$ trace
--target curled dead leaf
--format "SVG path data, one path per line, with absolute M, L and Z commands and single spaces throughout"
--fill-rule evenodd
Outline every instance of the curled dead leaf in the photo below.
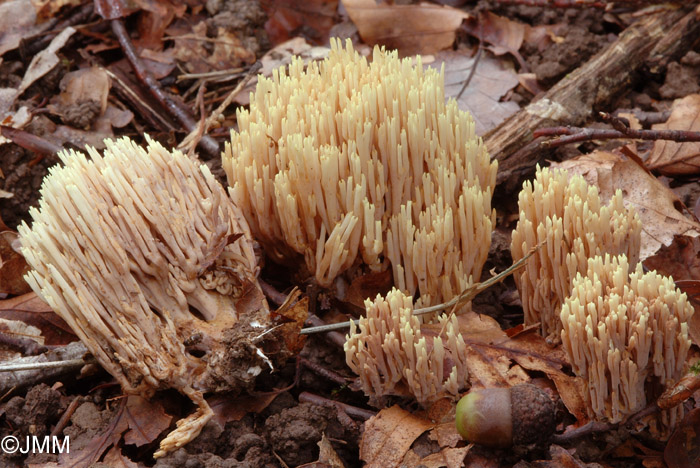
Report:
M 692 175 L 700 173 L 700 142 L 678 142 L 666 140 L 656 140 L 654 144 L 647 163 L 649 168 L 657 170 L 666 175 Z M 669 119 L 664 123 L 653 125 L 653 130 L 671 130 L 700 131 L 700 94 L 692 94 L 673 102 Z
M 28 293 L 31 289 L 24 279 L 24 276 L 30 269 L 23 256 L 18 250 L 18 234 L 13 231 L 0 232 L 0 293 L 4 293 L 12 295 L 20 295 Z
M 502 17 L 488 11 L 481 13 L 478 17 L 470 17 L 465 24 L 465 28 L 468 33 L 484 41 L 490 45 L 489 49 L 496 55 L 510 54 L 515 57 L 523 68 L 527 69 L 524 60 L 518 51 L 522 45 L 528 28 L 525 24 Z
M 48 304 L 44 303 L 33 291 L 29 293 L 9 299 L 0 300 L 0 318 L 10 320 L 17 320 L 40 329 L 46 345 L 64 345 L 79 340 L 65 321 L 56 315 Z
M 674 193 L 634 160 L 611 152 L 597 151 L 559 163 L 552 163 L 552 167 L 565 169 L 572 174 L 581 174 L 589 184 L 598 186 L 602 202 L 607 202 L 617 189 L 622 190 L 625 206 L 632 206 L 637 212 L 642 222 L 642 235 L 640 259 L 644 260 L 658 252 L 662 246 L 671 244 L 675 235 L 684 235 L 692 238 L 700 235 L 700 224 L 684 215 L 681 202 Z
M 451 7 L 425 3 L 409 5 L 402 5 L 387 3 L 378 4 L 375 0 L 344 0 L 343 3 L 351 19 L 356 26 L 362 39 L 369 45 L 383 45 L 390 49 L 398 49 L 402 55 L 425 54 L 430 54 L 451 46 L 454 42 L 457 28 L 461 26 L 463 19 L 471 17 L 467 13 Z
M 59 59 L 57 52 L 65 45 L 72 35 L 76 32 L 75 28 L 69 26 L 66 28 L 51 41 L 48 47 L 33 57 L 17 90 L 17 96 L 21 95 L 30 85 L 50 71 L 59 63 Z
M 62 117 L 64 122 L 77 128 L 87 128 L 94 120 L 105 112 L 111 84 L 111 80 L 104 69 L 97 67 L 90 67 L 67 73 L 62 79 L 60 85 L 62 91 L 58 97 L 58 110 Z
M 273 2 L 261 2 L 262 7 L 267 11 L 268 19 L 264 26 L 272 44 L 276 45 L 289 40 L 297 36 L 301 27 L 305 32 L 305 36 L 311 38 L 318 44 L 328 44 L 331 29 L 334 25 L 338 4 L 338 0 L 308 0 L 301 2 L 294 0 L 277 0 Z
M 695 408 L 686 415 L 681 423 L 676 429 L 669 440 L 664 453 L 664 460 L 669 468 L 690 468 L 700 466 L 700 408 Z
M 403 461 L 402 466 L 418 466 L 428 468 L 460 468 L 464 466 L 464 460 L 474 444 L 471 444 L 467 446 L 455 448 L 444 447 L 438 452 L 422 457 L 412 450 L 409 451 Z
M 505 65 L 502 60 L 486 54 L 479 59 L 475 73 L 467 88 L 463 92 L 458 101 L 460 109 L 469 111 L 475 122 L 477 134 L 483 135 L 519 110 L 520 106 L 512 101 L 502 101 L 501 98 L 518 85 L 518 76 L 512 68 Z M 430 66 L 439 70 L 441 66 L 445 66 L 445 95 L 449 98 L 457 98 L 475 63 L 475 57 L 471 57 L 460 51 L 452 51 L 448 50 L 439 52 Z
M 366 421 L 364 431 L 360 443 L 360 457 L 365 463 L 365 468 L 394 468 L 399 466 L 415 440 L 424 432 L 434 427 L 432 422 L 418 417 L 406 411 L 396 405 L 381 411 L 375 416 Z

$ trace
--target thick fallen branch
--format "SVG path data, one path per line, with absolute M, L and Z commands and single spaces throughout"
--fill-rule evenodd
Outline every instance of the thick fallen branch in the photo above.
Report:
M 485 143 L 492 156 L 499 161 L 498 184 L 505 184 L 507 190 L 517 187 L 522 179 L 543 156 L 539 142 L 533 140 L 533 132 L 539 128 L 565 125 L 580 126 L 598 110 L 619 95 L 632 81 L 636 71 L 646 65 L 653 73 L 661 70 L 672 60 L 684 54 L 693 47 L 700 36 L 700 18 L 687 8 L 667 8 L 637 21 L 621 33 L 618 39 L 558 83 L 543 95 L 521 110 L 485 136 Z

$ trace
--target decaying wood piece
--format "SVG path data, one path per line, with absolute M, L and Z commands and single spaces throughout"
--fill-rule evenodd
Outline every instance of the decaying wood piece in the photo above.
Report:
M 540 97 L 514 115 L 484 137 L 490 155 L 499 161 L 498 185 L 505 183 L 508 190 L 518 186 L 523 173 L 533 171 L 539 157 L 534 154 L 541 149 L 539 141 L 533 141 L 533 131 L 540 127 L 562 125 L 581 125 L 592 116 L 593 112 L 619 94 L 633 80 L 635 72 L 646 64 L 653 72 L 662 69 L 672 59 L 684 54 L 691 49 L 700 36 L 700 11 L 683 8 L 669 8 L 643 18 L 631 25 L 620 34 L 619 38 L 576 70 L 564 78 Z

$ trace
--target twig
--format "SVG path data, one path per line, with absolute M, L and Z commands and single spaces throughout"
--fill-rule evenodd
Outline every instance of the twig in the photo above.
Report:
M 299 401 L 311 403 L 321 406 L 327 406 L 331 405 L 336 407 L 340 407 L 349 415 L 356 418 L 366 420 L 376 415 L 374 412 L 360 408 L 336 401 L 327 399 L 317 395 L 307 392 L 302 392 L 299 396 Z
M 285 294 L 280 292 L 271 285 L 262 279 L 258 277 L 258 283 L 259 283 L 264 294 L 268 299 L 276 305 L 279 306 L 285 302 L 288 296 Z
M 83 400 L 83 396 L 79 395 L 73 399 L 68 407 L 52 431 L 50 435 L 53 437 L 55 437 L 62 433 L 63 430 L 67 425 L 75 411 Z
M 455 99 L 459 100 L 462 95 L 467 88 L 474 76 L 483 51 L 483 24 L 481 16 L 481 13 L 479 13 L 477 19 L 479 26 L 479 43 L 477 52 L 469 74 L 460 91 L 457 95 Z
M 414 309 L 413 315 L 421 315 L 458 307 L 460 305 L 470 301 L 477 295 L 486 289 L 500 282 L 513 273 L 524 266 L 525 262 L 543 245 L 539 244 L 532 249 L 526 255 L 511 266 L 511 267 L 481 283 L 478 283 L 466 289 L 459 295 L 444 303 L 424 308 Z M 300 334 L 311 334 L 343 329 L 350 327 L 350 322 L 359 325 L 359 320 L 351 320 L 351 321 L 311 327 L 305 328 L 300 331 Z
M 632 114 L 636 117 L 643 126 L 648 127 L 655 124 L 662 123 L 667 121 L 670 115 L 670 110 L 663 111 L 659 112 L 655 111 L 644 111 L 636 108 L 634 109 L 619 109 L 615 111 L 615 115 L 619 116 L 621 113 L 625 113 Z
M 32 356 L 41 354 L 46 352 L 47 348 L 30 338 L 19 336 L 4 332 L 0 332 L 0 344 L 2 344 L 17 350 L 24 356 Z
M 140 81 L 144 83 L 152 96 L 162 105 L 164 109 L 183 126 L 188 133 L 197 132 L 197 124 L 186 107 L 169 96 L 162 90 L 158 82 L 145 68 L 134 47 L 123 23 L 121 19 L 110 19 L 113 32 L 117 38 L 134 72 Z M 220 149 L 218 143 L 211 137 L 204 135 L 200 141 L 201 148 L 212 158 L 220 156 Z
M 346 322 L 330 324 L 325 324 L 324 321 L 314 314 L 309 314 L 306 323 L 313 326 L 301 330 L 300 334 L 317 333 L 313 331 L 304 332 L 304 330 L 318 330 L 318 332 L 324 331 L 328 331 L 328 332 L 325 336 L 327 340 L 336 345 L 342 349 L 346 341 L 345 336 L 341 333 L 333 330 L 348 328 L 350 323 Z M 342 328 L 338 326 L 342 324 Z M 326 327 L 330 327 L 327 330 Z
M 70 369 L 75 368 L 79 368 L 87 364 L 93 363 L 97 361 L 89 361 L 79 358 L 75 359 L 57 361 L 37 362 L 31 363 L 9 364 L 0 366 L 0 373 L 5 372 L 12 372 L 32 370 L 37 370 L 61 368 Z
M 44 32 L 38 36 L 22 38 L 19 45 L 19 51 L 23 61 L 30 59 L 40 51 L 46 48 L 53 38 L 67 27 L 72 26 L 78 29 L 82 23 L 84 23 L 92 17 L 94 10 L 94 6 L 93 2 L 89 2 L 78 8 L 70 17 L 58 22 L 48 31 Z
M 609 423 L 594 421 L 589 422 L 583 426 L 573 429 L 562 434 L 555 434 L 552 438 L 552 442 L 559 444 L 567 443 L 573 440 L 596 433 L 607 432 L 619 428 L 621 425 L 628 428 L 632 427 L 638 420 L 660 411 L 659 407 L 654 402 L 636 413 L 629 418 L 623 423 Z
M 205 79 L 209 81 L 225 78 L 226 80 L 238 78 L 245 69 L 241 67 L 242 68 L 237 68 L 222 70 L 218 70 L 209 72 L 201 73 L 184 73 L 178 76 L 176 79 L 177 82 L 183 81 L 191 79 Z
M 41 137 L 32 134 L 24 130 L 11 127 L 10 126 L 0 125 L 0 135 L 10 140 L 15 144 L 25 149 L 41 155 L 52 155 L 63 149 L 62 147 Z
M 580 427 L 568 431 L 562 434 L 555 434 L 552 438 L 552 442 L 556 444 L 563 444 L 582 437 L 595 433 L 606 432 L 617 427 L 614 425 L 607 423 L 595 421 L 590 421 L 590 422 Z
M 121 96 L 135 107 L 138 113 L 151 125 L 157 129 L 163 129 L 166 131 L 171 131 L 175 130 L 174 125 L 165 116 L 158 112 L 140 97 L 138 93 L 131 88 L 124 80 L 107 68 L 100 67 L 118 85 L 114 88 Z
M 539 142 L 540 148 L 552 148 L 579 142 L 597 140 L 622 139 L 657 140 L 669 140 L 679 142 L 700 142 L 700 132 L 677 130 L 655 130 L 643 129 L 639 130 L 630 128 L 626 125 L 624 120 L 606 113 L 600 113 L 602 118 L 612 124 L 615 129 L 597 129 L 566 126 L 541 128 L 533 132 L 533 138 L 559 136 L 558 138 Z
M 494 276 L 483 282 L 474 285 L 466 289 L 458 296 L 445 303 L 414 310 L 414 315 L 421 315 L 439 311 L 455 307 L 470 301 L 480 293 L 492 286 L 499 283 L 519 269 L 524 267 L 527 260 L 544 244 L 541 243 L 531 249 L 526 255 L 504 271 Z
M 248 83 L 261 67 L 261 62 L 257 62 L 251 66 L 247 74 L 229 94 L 226 98 L 211 114 L 204 123 L 202 131 L 205 136 L 215 121 L 217 121 L 238 94 Z M 193 129 L 182 141 L 178 147 L 184 151 L 189 151 L 195 140 L 198 129 Z
M 53 349 L 39 356 L 24 357 L 7 363 L 0 367 L 0 394 L 14 387 L 26 387 L 47 379 L 56 378 L 67 373 L 73 372 L 81 367 L 95 361 L 82 359 L 88 352 L 85 346 L 80 342 L 74 342 L 64 346 Z
M 192 138 L 191 139 L 190 143 L 185 151 L 188 156 L 192 156 L 194 154 L 194 150 L 201 140 L 204 135 L 206 124 L 204 97 L 206 90 L 206 81 L 202 81 L 200 84 L 195 101 L 195 105 L 199 108 L 200 114 L 200 119 L 195 129 L 187 136 Z
M 348 381 L 345 377 L 331 370 L 325 368 L 319 364 L 302 357 L 298 357 L 299 363 L 302 366 L 316 374 L 333 382 L 339 385 L 347 385 Z

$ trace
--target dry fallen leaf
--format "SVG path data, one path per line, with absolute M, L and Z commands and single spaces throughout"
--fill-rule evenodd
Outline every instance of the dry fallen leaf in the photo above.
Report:
M 36 10 L 31 0 L 8 0 L 10 1 L 0 2 L 0 58 L 5 52 L 17 48 L 22 38 L 29 37 L 37 33 L 46 27 L 46 23 L 43 25 L 35 25 L 37 17 Z
M 304 324 L 308 317 L 308 309 L 309 299 L 308 295 L 297 301 L 299 293 L 292 292 L 284 304 L 281 305 L 278 310 L 271 312 L 272 322 L 276 328 L 278 340 L 283 340 L 286 350 L 293 355 L 298 354 L 302 349 L 306 341 L 307 335 L 301 335 L 300 332 Z M 275 350 L 264 349 L 267 355 L 275 355 Z
M 66 322 L 55 314 L 51 308 L 34 293 L 30 292 L 21 296 L 14 297 L 10 299 L 0 300 L 0 318 L 10 320 L 17 320 L 40 329 L 46 345 L 50 346 L 55 345 L 64 345 L 78 340 Z
M 52 19 L 63 9 L 67 10 L 83 4 L 81 0 L 32 0 L 35 9 L 36 9 L 38 18 L 43 21 L 47 19 Z
M 666 140 L 656 140 L 654 144 L 650 155 L 646 163 L 649 168 L 657 170 L 663 174 L 672 176 L 677 175 L 692 175 L 700 173 L 700 142 L 686 142 L 682 143 Z M 692 94 L 674 101 L 669 118 L 665 123 L 653 125 L 653 130 L 669 130 L 700 131 L 700 94 Z
M 512 54 L 519 62 L 522 66 L 526 63 L 518 52 L 522 45 L 528 28 L 525 24 L 502 17 L 488 11 L 481 13 L 478 17 L 472 17 L 467 20 L 465 24 L 465 28 L 467 32 L 491 45 L 488 49 L 492 51 L 495 55 Z
M 189 73 L 202 73 L 239 67 L 244 64 L 253 64 L 256 59 L 255 54 L 246 48 L 239 38 L 234 34 L 222 28 L 218 29 L 216 38 L 208 38 L 207 33 L 207 24 L 203 21 L 195 25 L 187 32 L 177 30 L 172 26 L 168 31 L 175 43 L 174 50 L 174 56 L 184 67 Z
M 561 374 L 550 376 L 563 403 L 571 415 L 575 417 L 577 421 L 577 425 L 584 425 L 590 421 L 588 414 L 587 405 L 584 399 L 583 395 L 586 390 L 586 383 L 583 378 Z
M 21 95 L 30 85 L 50 71 L 60 62 L 57 53 L 77 30 L 69 26 L 56 36 L 45 49 L 40 52 L 33 57 L 17 90 L 17 96 Z
M 564 37 L 560 36 L 569 26 L 565 23 L 558 23 L 554 24 L 542 25 L 534 26 L 526 25 L 526 29 L 525 33 L 524 42 L 529 45 L 536 48 L 538 51 L 542 51 L 554 43 L 560 43 L 566 40 Z
M 682 235 L 696 238 L 700 233 L 700 224 L 688 218 L 677 208 L 681 205 L 676 195 L 636 162 L 629 158 L 609 152 L 595 150 L 595 152 L 559 163 L 552 163 L 551 167 L 565 169 L 574 174 L 581 174 L 589 184 L 597 186 L 600 191 L 602 201 L 607 202 L 617 189 L 622 190 L 625 205 L 634 207 L 639 215 L 642 223 L 642 236 L 640 260 L 644 260 L 658 252 L 663 245 L 670 246 L 675 235 Z
M 60 83 L 61 92 L 57 99 L 60 113 L 63 117 L 64 122 L 80 128 L 88 127 L 99 115 L 104 113 L 107 107 L 111 81 L 105 70 L 99 67 L 93 67 L 81 69 L 65 74 Z
M 0 89 L 0 116 L 2 120 L 0 123 L 3 126 L 0 132 L 0 145 L 3 144 L 13 142 L 13 140 L 5 135 L 9 131 L 13 131 L 10 129 L 23 129 L 32 119 L 32 115 L 26 106 L 20 106 L 17 110 L 11 111 L 16 93 L 15 89 L 9 88 Z M 4 99 L 3 96 L 9 99 Z
M 303 28 L 304 36 L 312 38 L 316 44 L 328 44 L 330 31 L 336 21 L 335 17 L 338 7 L 338 0 L 308 0 L 301 2 L 294 0 L 276 0 L 272 2 L 261 2 L 262 7 L 266 9 L 268 19 L 264 27 L 272 44 L 276 45 L 298 36 L 300 28 Z
M 110 138 L 114 138 L 113 128 L 121 128 L 130 123 L 134 116 L 130 110 L 126 109 L 122 110 L 111 104 L 108 104 L 105 112 L 98 117 L 92 124 L 90 130 L 85 130 L 67 125 L 58 125 L 51 134 L 44 135 L 44 139 L 50 139 L 51 142 L 57 145 L 63 146 L 67 143 L 84 150 L 87 146 L 91 146 L 96 149 L 102 149 L 105 147 L 104 140 Z
M 459 107 L 463 110 L 469 111 L 475 121 L 477 134 L 482 135 L 487 132 L 518 111 L 520 107 L 517 103 L 510 101 L 501 102 L 501 98 L 509 91 L 518 85 L 518 76 L 514 70 L 505 66 L 501 60 L 486 55 L 482 55 L 477 65 L 476 73 L 458 101 Z M 470 57 L 459 51 L 443 51 L 435 55 L 435 60 L 429 66 L 439 69 L 444 63 L 445 71 L 445 94 L 447 98 L 456 97 L 460 92 L 469 75 L 476 57 Z
M 0 319 L 0 333 L 8 337 L 20 339 L 26 343 L 20 348 L 9 346 L 8 342 L 0 346 L 0 362 L 9 361 L 15 359 L 20 358 L 24 355 L 37 355 L 46 350 L 44 347 L 44 340 L 39 329 L 24 322 L 15 320 Z
M 391 289 L 393 285 L 393 278 L 391 270 L 388 269 L 382 272 L 371 272 L 355 278 L 342 294 L 339 298 L 346 303 L 351 304 L 362 311 L 365 311 L 364 302 L 367 298 L 372 300 L 379 294 L 385 296 Z
M 567 450 L 560 446 L 553 444 L 549 448 L 549 453 L 551 460 L 540 460 L 533 462 L 533 466 L 537 468 L 592 468 L 600 466 L 596 463 L 590 465 L 582 462 L 571 455 Z
M 159 51 L 163 46 L 163 37 L 168 26 L 172 23 L 175 18 L 182 18 L 185 14 L 187 7 L 186 3 L 174 2 L 163 2 L 141 1 L 142 10 L 138 16 L 138 37 L 135 41 L 135 45 L 143 52 L 147 50 L 151 52 Z
M 435 426 L 432 422 L 418 417 L 406 411 L 395 405 L 380 412 L 365 422 L 365 428 L 360 443 L 360 457 L 365 463 L 365 468 L 394 468 L 398 467 L 413 443 L 422 433 Z
M 317 461 L 298 466 L 297 468 L 345 468 L 345 466 L 341 459 L 333 448 L 330 442 L 324 433 L 321 440 L 318 442 L 319 450 L 319 457 Z
M 102 433 L 97 435 L 79 450 L 74 450 L 62 453 L 59 457 L 59 462 L 56 466 L 69 468 L 88 468 L 100 460 L 110 447 L 118 445 L 123 436 L 125 444 L 133 444 L 139 447 L 152 442 L 165 430 L 169 427 L 172 417 L 165 413 L 162 405 L 153 399 L 149 400 L 131 394 L 123 400 L 110 424 L 106 427 Z
M 543 372 L 552 378 L 556 376 L 563 381 L 567 376 L 561 370 L 568 362 L 562 349 L 553 349 L 533 330 L 519 334 L 514 338 L 510 338 L 500 327 L 497 321 L 489 316 L 468 312 L 457 317 L 460 333 L 467 346 L 469 381 L 472 387 L 511 387 L 518 384 L 527 382 L 531 379 L 525 370 Z M 421 333 L 425 337 L 428 353 L 432 348 L 433 339 L 442 331 L 440 326 L 435 324 L 422 324 Z
M 127 457 L 123 454 L 119 448 L 113 446 L 107 453 L 102 461 L 103 464 L 108 466 L 111 468 L 146 468 L 146 465 L 140 463 L 136 463 L 132 461 Z
M 554 348 L 547 344 L 545 339 L 533 328 L 523 332 L 499 344 L 505 348 L 503 351 L 524 368 L 531 371 L 536 371 L 544 373 L 549 376 L 558 375 L 564 375 L 562 371 L 562 367 L 570 365 L 566 354 L 561 347 Z
M 611 453 L 614 458 L 630 458 L 637 462 L 634 466 L 647 466 L 647 464 L 642 462 L 642 460 L 647 461 L 659 457 L 661 453 L 646 446 L 640 441 L 632 437 L 626 440 L 623 444 L 616 447 Z M 650 467 L 659 466 L 655 464 L 651 464 Z M 667 468 L 662 465 L 658 468 Z
M 457 431 L 453 415 L 452 420 L 439 424 L 429 432 L 429 439 L 437 442 L 440 447 L 448 447 L 452 448 L 456 447 L 458 443 L 462 441 L 463 439 Z
M 0 293 L 4 293 L 12 295 L 20 295 L 28 293 L 31 289 L 24 279 L 24 276 L 30 269 L 25 260 L 23 255 L 19 251 L 19 243 L 18 234 L 13 231 L 0 232 Z
M 246 394 L 235 396 L 223 393 L 215 394 L 206 400 L 214 412 L 213 419 L 223 428 L 229 421 L 240 421 L 247 413 L 259 413 L 265 409 L 280 393 L 272 392 L 267 393 L 254 396 Z
M 151 443 L 164 431 L 168 429 L 172 420 L 172 416 L 166 414 L 164 408 L 158 400 L 152 399 L 148 400 L 138 395 L 129 395 L 123 417 L 124 417 L 128 424 L 128 429 L 124 435 L 124 442 L 130 445 L 134 445 L 138 447 Z
M 700 237 L 691 238 L 686 236 L 675 236 L 672 243 L 668 246 L 661 247 L 656 255 L 650 257 L 645 260 L 644 264 L 647 268 L 655 270 L 664 275 L 673 277 L 675 281 L 682 280 L 700 280 L 700 258 L 697 256 L 700 251 Z
M 458 448 L 443 448 L 438 452 L 426 456 L 422 458 L 412 450 L 409 451 L 403 461 L 402 466 L 418 466 L 428 468 L 460 468 L 465 465 L 463 463 L 473 444 L 467 446 Z
M 465 468 L 503 468 L 499 460 L 499 459 L 487 453 L 475 451 L 470 451 L 465 459 L 464 464 Z
M 697 468 L 700 464 L 700 408 L 695 408 L 688 413 L 677 427 L 669 440 L 664 452 L 664 460 L 669 468 Z
M 472 386 L 483 387 L 509 387 L 530 379 L 511 372 L 512 363 L 510 358 L 503 353 L 503 347 L 493 344 L 504 342 L 507 338 L 506 334 L 501 329 L 497 322 L 491 317 L 472 312 L 458 316 L 459 328 L 467 347 L 469 380 Z
M 374 0 L 344 0 L 343 4 L 365 43 L 372 45 L 384 45 L 388 49 L 398 49 L 401 54 L 405 56 L 417 54 L 431 54 L 451 46 L 455 39 L 455 35 L 463 20 L 470 17 L 467 13 L 451 7 L 425 3 L 410 5 L 400 5 L 388 3 L 377 4 Z

